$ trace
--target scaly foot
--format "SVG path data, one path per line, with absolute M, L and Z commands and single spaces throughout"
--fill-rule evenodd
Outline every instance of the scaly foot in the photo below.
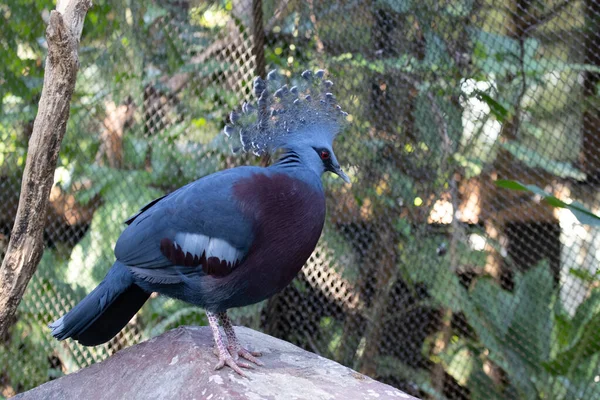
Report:
M 262 352 L 253 352 L 249 351 L 242 347 L 238 345 L 231 345 L 231 344 L 226 347 L 234 360 L 237 361 L 240 357 L 255 364 L 259 366 L 264 366 L 264 363 L 256 358 L 262 356 Z
M 226 312 L 222 312 L 217 315 L 220 320 L 222 324 L 228 340 L 228 344 L 227 348 L 233 359 L 237 360 L 241 357 L 259 366 L 264 366 L 264 363 L 256 358 L 262 356 L 262 353 L 258 352 L 251 352 L 242 347 L 236 335 L 232 324 Z
M 206 311 L 209 323 L 212 330 L 215 342 L 215 352 L 219 358 L 219 362 L 215 366 L 215 370 L 218 370 L 222 368 L 226 365 L 233 369 L 235 372 L 244 377 L 247 375 L 240 368 L 253 368 L 251 365 L 243 362 L 236 361 L 231 355 L 224 344 L 219 331 L 216 314 Z
M 214 370 L 218 370 L 222 368 L 226 365 L 233 369 L 235 372 L 244 377 L 246 377 L 246 375 L 241 368 L 253 369 L 253 366 L 247 363 L 236 360 L 234 360 L 232 356 L 227 352 L 223 354 L 219 354 L 219 362 L 215 365 Z

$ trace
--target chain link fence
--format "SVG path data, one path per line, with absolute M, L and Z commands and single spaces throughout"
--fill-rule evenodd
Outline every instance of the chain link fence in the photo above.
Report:
M 0 396 L 7 397 L 104 359 L 119 350 L 182 324 L 207 324 L 202 309 L 155 295 L 120 334 L 105 345 L 90 348 L 53 340 L 46 325 L 66 312 L 99 283 L 114 260 L 112 251 L 125 219 L 150 200 L 214 171 L 239 165 L 270 162 L 249 157 L 234 158 L 221 132 L 229 112 L 251 96 L 252 78 L 274 68 L 288 77 L 308 68 L 328 70 L 338 102 L 350 113 L 351 126 L 336 141 L 336 154 L 354 182 L 348 187 L 332 176 L 325 176 L 328 213 L 326 227 L 316 250 L 293 284 L 266 302 L 231 312 L 235 322 L 272 334 L 425 399 L 600 399 L 600 291 L 597 265 L 600 252 L 598 222 L 584 210 L 599 211 L 600 155 L 600 1 L 480 0 L 353 0 L 330 2 L 279 0 L 206 1 L 197 0 L 97 1 L 88 14 L 81 42 L 81 68 L 50 201 L 43 259 L 28 288 L 9 336 L 0 339 Z M 0 74 L 0 259 L 7 245 L 18 202 L 20 182 L 43 76 L 44 28 L 52 3 L 11 0 L 0 6 L 2 55 Z

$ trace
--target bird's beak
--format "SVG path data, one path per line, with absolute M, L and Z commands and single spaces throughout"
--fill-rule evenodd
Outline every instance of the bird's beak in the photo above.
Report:
M 351 181 L 347 174 L 344 172 L 339 164 L 335 155 L 332 151 L 331 153 L 331 159 L 329 165 L 325 168 L 328 170 L 336 174 L 341 178 L 347 183 L 350 185 Z
M 344 172 L 339 164 L 334 164 L 333 167 L 333 172 L 339 176 L 341 178 L 347 183 L 349 184 L 352 182 L 351 181 L 347 174 Z

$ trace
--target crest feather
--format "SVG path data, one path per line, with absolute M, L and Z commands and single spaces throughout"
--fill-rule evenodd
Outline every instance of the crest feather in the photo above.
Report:
M 312 134 L 327 135 L 332 142 L 346 119 L 347 113 L 343 111 L 330 91 L 334 83 L 330 80 L 324 80 L 325 73 L 322 69 L 314 72 L 308 70 L 303 72 L 296 85 L 289 88 L 287 84 L 281 84 L 281 76 L 274 70 L 268 73 L 266 81 L 257 76 L 253 83 L 253 92 L 256 102 L 252 103 L 243 102 L 240 113 L 233 110 L 230 115 L 230 123 L 224 127 L 224 134 L 233 141 L 232 148 L 234 152 L 251 152 L 258 155 L 272 152 L 287 145 L 292 144 L 303 136 Z

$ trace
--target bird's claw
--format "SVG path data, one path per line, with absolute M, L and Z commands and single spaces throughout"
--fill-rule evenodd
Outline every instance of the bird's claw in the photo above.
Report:
M 237 361 L 240 357 L 255 364 L 259 366 L 264 366 L 264 363 L 256 358 L 262 356 L 262 352 L 253 352 L 249 351 L 242 347 L 228 346 L 228 350 L 234 360 Z
M 251 352 L 243 348 L 241 348 L 238 352 L 239 356 L 259 366 L 264 366 L 264 363 L 256 358 L 262 356 L 262 353 L 258 352 Z
M 230 355 L 225 356 L 220 356 L 219 361 L 215 366 L 214 370 L 218 370 L 222 368 L 226 365 L 233 369 L 237 373 L 242 377 L 246 377 L 246 375 L 241 368 L 253 369 L 253 366 L 247 363 L 238 361 L 233 359 Z

